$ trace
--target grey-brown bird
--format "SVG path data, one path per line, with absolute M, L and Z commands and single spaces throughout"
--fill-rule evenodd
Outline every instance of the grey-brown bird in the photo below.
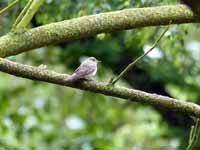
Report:
M 69 76 L 67 80 L 70 81 L 76 81 L 80 79 L 88 79 L 86 78 L 91 77 L 95 75 L 97 71 L 97 65 L 99 61 L 94 57 L 90 57 L 88 58 L 80 64 L 80 65 L 74 72 L 71 76 Z

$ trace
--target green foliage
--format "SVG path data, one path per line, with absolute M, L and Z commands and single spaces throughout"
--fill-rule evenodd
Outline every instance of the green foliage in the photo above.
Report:
M 149 107 L 139 107 L 134 104 L 130 104 L 125 101 L 88 92 L 84 92 L 63 87 L 21 79 L 17 79 L 7 75 L 1 75 L 1 83 L 0 92 L 5 94 L 1 94 L 0 102 L 1 118 L 0 128 L 1 138 L 1 147 L 13 147 L 21 149 L 68 149 L 83 149 L 87 147 L 91 149 L 128 148 L 128 149 L 140 143 L 153 141 L 155 142 L 165 133 L 164 129 L 160 128 L 160 123 L 161 119 L 159 115 Z M 163 142 L 167 145 L 167 141 L 162 139 Z M 146 113 L 150 114 L 147 117 Z

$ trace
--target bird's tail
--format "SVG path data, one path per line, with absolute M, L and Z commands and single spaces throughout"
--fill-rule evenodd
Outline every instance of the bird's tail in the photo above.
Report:
M 72 82 L 78 80 L 77 76 L 78 77 L 76 74 L 73 74 L 67 78 L 67 82 L 68 81 Z

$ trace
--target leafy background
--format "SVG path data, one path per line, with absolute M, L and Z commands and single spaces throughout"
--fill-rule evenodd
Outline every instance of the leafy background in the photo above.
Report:
M 193 120 L 191 117 L 171 111 L 135 103 L 131 103 L 127 101 L 97 94 L 40 82 L 17 78 L 0 72 L 0 147 L 6 149 L 35 150 L 69 150 L 90 150 L 97 149 L 101 150 L 120 149 L 147 150 L 152 149 L 163 150 L 184 150 L 188 142 L 189 130 Z M 199 103 L 200 77 L 200 67 L 199 63 L 200 53 L 199 49 L 200 44 L 199 24 L 186 24 L 184 25 L 171 25 L 170 29 L 164 37 L 159 46 L 139 63 L 119 84 L 130 88 L 134 88 L 153 93 L 169 96 L 183 100 Z M 103 62 L 99 66 L 98 75 L 93 79 L 107 82 L 111 76 L 116 75 L 129 63 L 140 55 L 152 45 L 166 27 L 152 27 L 130 30 L 108 34 L 103 33 L 96 36 L 52 46 L 42 48 L 15 56 L 10 57 L 12 60 L 26 64 L 37 66 L 41 64 L 47 65 L 49 69 L 64 73 L 72 73 L 74 69 L 78 66 L 81 60 L 88 56 L 94 56 Z M 174 0 L 103 0 L 46 0 L 44 4 L 32 20 L 30 28 L 50 23 L 92 14 L 136 7 L 147 7 L 180 3 Z M 0 17 L 0 34 L 3 35 L 9 32 L 17 16 L 28 1 L 26 0 L 21 0 L 19 5 L 17 5 L 6 14 Z M 0 8 L 5 7 L 12 0 L 0 0 Z M 200 142 L 196 148 L 200 149 Z

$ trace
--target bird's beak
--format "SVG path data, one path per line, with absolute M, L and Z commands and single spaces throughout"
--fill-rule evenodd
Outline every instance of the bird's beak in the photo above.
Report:
M 96 61 L 99 63 L 101 63 L 101 61 L 99 60 Z

